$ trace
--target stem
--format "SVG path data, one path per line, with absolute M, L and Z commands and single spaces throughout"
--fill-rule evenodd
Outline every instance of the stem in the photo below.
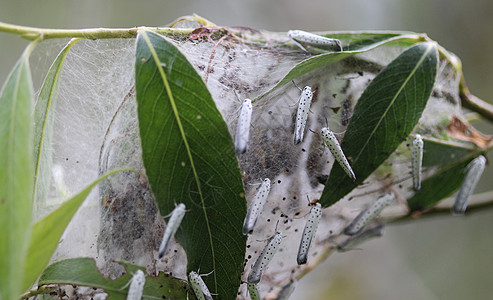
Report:
M 463 107 L 467 108 L 473 111 L 478 113 L 482 116 L 490 121 L 493 121 L 493 105 L 490 104 L 473 95 L 470 91 L 465 81 L 464 76 L 461 71 L 461 76 L 459 86 L 459 94 Z
M 100 28 L 78 29 L 49 29 L 23 26 L 0 22 L 0 32 L 5 32 L 19 35 L 28 40 L 37 40 L 40 36 L 44 40 L 58 38 L 78 38 L 95 39 L 118 38 L 135 38 L 139 27 L 127 28 Z M 171 36 L 178 35 L 186 35 L 191 33 L 195 29 L 191 28 L 179 28 L 157 27 L 149 27 L 145 29 L 157 33 L 171 35 Z
M 24 56 L 29 57 L 32 52 L 37 45 L 43 40 L 42 36 L 40 36 L 34 40 L 28 45 L 24 51 L 23 55 L 26 55 Z

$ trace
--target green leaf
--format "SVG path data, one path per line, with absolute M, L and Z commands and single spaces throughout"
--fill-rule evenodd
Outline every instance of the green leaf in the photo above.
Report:
M 202 79 L 183 54 L 166 38 L 150 32 L 140 31 L 137 38 L 136 69 L 136 94 L 138 105 L 138 114 L 144 164 L 151 188 L 157 202 L 161 215 L 166 215 L 174 209 L 176 203 L 184 203 L 188 210 L 176 235 L 177 240 L 186 250 L 188 261 L 188 271 L 200 269 L 203 274 L 215 270 L 211 275 L 204 278 L 212 293 L 217 293 L 221 299 L 234 299 L 240 284 L 247 239 L 242 233 L 242 225 L 246 210 L 246 204 L 239 166 L 234 153 L 232 139 L 227 127 Z
M 433 206 L 435 204 L 454 193 L 460 186 L 466 175 L 465 169 L 473 157 L 469 157 L 468 159 L 453 163 L 443 167 L 440 171 L 425 180 L 421 184 L 421 190 L 408 200 L 408 204 L 411 211 L 414 211 Z
M 479 149 L 472 146 L 472 145 L 448 141 L 441 141 L 436 139 L 428 138 L 424 138 L 423 167 L 439 166 L 446 165 L 464 160 L 465 157 L 469 157 L 474 154 L 479 154 Z
M 23 290 L 29 288 L 39 276 L 48 263 L 58 244 L 59 240 L 73 216 L 95 186 L 110 175 L 123 171 L 123 169 L 118 169 L 110 172 L 100 177 L 89 185 L 83 190 L 65 202 L 58 208 L 36 223 L 33 228 L 24 272 Z
M 80 286 L 86 286 L 104 289 L 108 294 L 108 298 L 113 300 L 126 299 L 130 281 L 134 272 L 140 269 L 146 272 L 144 267 L 139 266 L 124 262 L 118 262 L 125 267 L 126 274 L 115 280 L 104 277 L 97 268 L 94 259 L 90 258 L 75 258 L 56 262 L 47 267 L 41 276 L 38 285 L 55 284 L 68 284 Z M 160 272 L 157 276 L 148 276 L 146 273 L 146 280 L 143 293 L 143 299 L 186 299 L 188 285 L 186 281 L 176 279 L 164 273 Z
M 367 87 L 356 104 L 352 118 L 349 124 L 341 146 L 350 161 L 357 179 L 354 183 L 345 173 L 338 164 L 334 164 L 321 197 L 320 201 L 324 207 L 332 205 L 365 180 L 407 137 L 412 131 L 419 120 L 429 98 L 435 81 L 438 55 L 436 43 L 421 43 L 406 50 L 375 77 L 371 84 Z
M 56 105 L 56 93 L 63 63 L 66 56 L 71 47 L 81 39 L 72 39 L 61 51 L 51 66 L 46 76 L 42 86 L 34 108 L 34 156 L 35 160 L 34 165 L 35 170 L 34 185 L 34 191 L 35 195 L 33 199 L 42 203 L 45 201 L 47 191 L 49 187 L 49 183 L 51 168 L 51 140 L 53 127 L 54 113 Z
M 18 61 L 9 75 L 0 93 L 0 299 L 16 299 L 21 291 L 23 273 L 32 220 L 33 163 L 32 114 L 33 90 L 28 58 L 29 51 L 26 51 Z
M 260 100 L 292 80 L 296 79 L 310 72 L 354 55 L 360 53 L 369 51 L 383 45 L 411 45 L 424 40 L 423 37 L 417 34 L 404 32 L 400 33 L 384 32 L 349 32 L 345 33 L 337 32 L 332 33 L 326 33 L 320 34 L 328 37 L 340 39 L 343 45 L 344 52 L 330 52 L 311 57 L 299 63 L 294 67 L 272 88 L 268 91 L 257 97 L 253 102 Z

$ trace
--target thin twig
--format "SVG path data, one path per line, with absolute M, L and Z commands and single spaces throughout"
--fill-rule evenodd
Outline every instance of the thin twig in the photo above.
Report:
M 205 76 L 205 83 L 209 82 L 208 81 L 208 78 L 211 71 L 211 64 L 214 57 L 217 46 L 229 35 L 225 35 L 219 39 L 215 44 L 212 50 L 209 60 L 208 65 Z

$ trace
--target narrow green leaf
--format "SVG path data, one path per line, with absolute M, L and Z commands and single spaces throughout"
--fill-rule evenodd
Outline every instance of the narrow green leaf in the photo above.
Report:
M 59 240 L 73 216 L 95 186 L 110 175 L 123 171 L 123 169 L 118 169 L 110 172 L 100 177 L 89 185 L 83 190 L 65 202 L 58 208 L 39 221 L 34 225 L 30 241 L 24 273 L 23 290 L 29 288 L 39 276 L 48 263 L 58 244 Z
M 188 271 L 200 269 L 203 274 L 215 270 L 211 275 L 204 278 L 212 293 L 217 293 L 220 299 L 234 299 L 240 284 L 246 245 L 246 237 L 242 235 L 242 225 L 246 210 L 243 186 L 237 160 L 235 156 L 231 136 L 206 86 L 196 71 L 183 54 L 167 39 L 157 34 L 141 31 L 137 37 L 136 70 L 136 93 L 138 105 L 138 114 L 144 164 L 151 188 L 157 202 L 161 215 L 166 215 L 175 207 L 175 203 L 184 203 L 188 210 L 177 233 L 176 238 L 186 251 L 188 260 Z
M 466 173 L 464 171 L 468 164 L 473 159 L 471 156 L 470 158 L 444 166 L 441 170 L 421 183 L 421 190 L 408 200 L 408 204 L 411 211 L 414 211 L 430 207 L 454 193 L 460 186 L 465 177 Z
M 404 52 L 379 73 L 362 94 L 355 107 L 354 112 L 341 145 L 347 157 L 349 158 L 357 179 L 354 183 L 344 172 L 338 164 L 334 164 L 321 197 L 320 201 L 324 207 L 332 205 L 365 180 L 407 137 L 412 131 L 419 120 L 429 98 L 435 81 L 438 55 L 436 43 L 421 43 L 410 48 Z
M 76 258 L 59 261 L 48 266 L 41 276 L 38 285 L 53 284 L 68 284 L 80 286 L 86 286 L 104 289 L 108 294 L 108 298 L 113 300 L 126 299 L 129 286 L 127 284 L 131 279 L 134 272 L 141 268 L 145 273 L 145 268 L 125 262 L 118 262 L 126 268 L 126 274 L 115 280 L 104 277 L 97 268 L 94 259 L 90 258 Z M 158 276 L 146 276 L 146 280 L 143 293 L 143 299 L 186 299 L 188 285 L 186 281 L 180 280 L 163 273 L 159 273 Z
M 56 93 L 63 63 L 66 56 L 71 47 L 81 39 L 72 39 L 61 51 L 51 66 L 46 76 L 42 86 L 34 108 L 34 156 L 35 160 L 34 165 L 35 170 L 34 185 L 34 199 L 40 202 L 44 202 L 49 185 L 51 166 L 51 141 L 53 126 L 54 112 L 56 105 Z
M 16 299 L 21 291 L 23 273 L 32 220 L 33 163 L 32 114 L 33 90 L 28 58 L 29 51 L 26 51 L 16 64 L 7 79 L 0 93 L 0 299 Z
M 411 45 L 423 41 L 423 37 L 414 33 L 393 33 L 389 32 L 359 33 L 354 33 L 348 32 L 346 33 L 325 33 L 321 35 L 340 39 L 343 45 L 344 52 L 330 52 L 311 57 L 299 63 L 294 67 L 272 88 L 268 91 L 257 97 L 253 102 L 258 101 L 291 81 L 310 72 L 354 55 L 360 53 L 369 51 L 383 45 L 397 44 L 406 45 Z

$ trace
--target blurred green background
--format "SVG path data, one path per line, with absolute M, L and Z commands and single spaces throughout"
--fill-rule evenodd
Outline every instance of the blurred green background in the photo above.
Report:
M 471 91 L 482 99 L 493 102 L 493 85 L 490 81 L 493 76 L 493 1 L 479 0 L 464 1 L 456 0 L 407 1 L 399 0 L 379 0 L 373 1 L 357 0 L 335 1 L 254 0 L 248 1 L 153 0 L 137 1 L 125 0 L 115 1 L 76 0 L 54 1 L 0 0 L 0 21 L 29 26 L 56 28 L 159 26 L 167 24 L 180 16 L 196 13 L 220 25 L 235 25 L 275 31 L 286 31 L 290 29 L 301 29 L 311 31 L 336 30 L 406 30 L 425 33 L 461 58 L 465 75 Z M 387 227 L 383 238 L 363 244 L 362 249 L 332 256 L 322 265 L 302 280 L 291 299 L 421 299 L 493 299 L 491 288 L 493 281 L 493 210 L 461 218 L 443 217 Z M 0 33 L 0 82 L 3 82 L 27 43 L 18 36 Z M 492 169 L 490 165 L 481 181 L 478 191 L 493 189 L 491 178 Z M 486 133 L 493 133 L 493 125 L 479 124 L 479 128 Z

